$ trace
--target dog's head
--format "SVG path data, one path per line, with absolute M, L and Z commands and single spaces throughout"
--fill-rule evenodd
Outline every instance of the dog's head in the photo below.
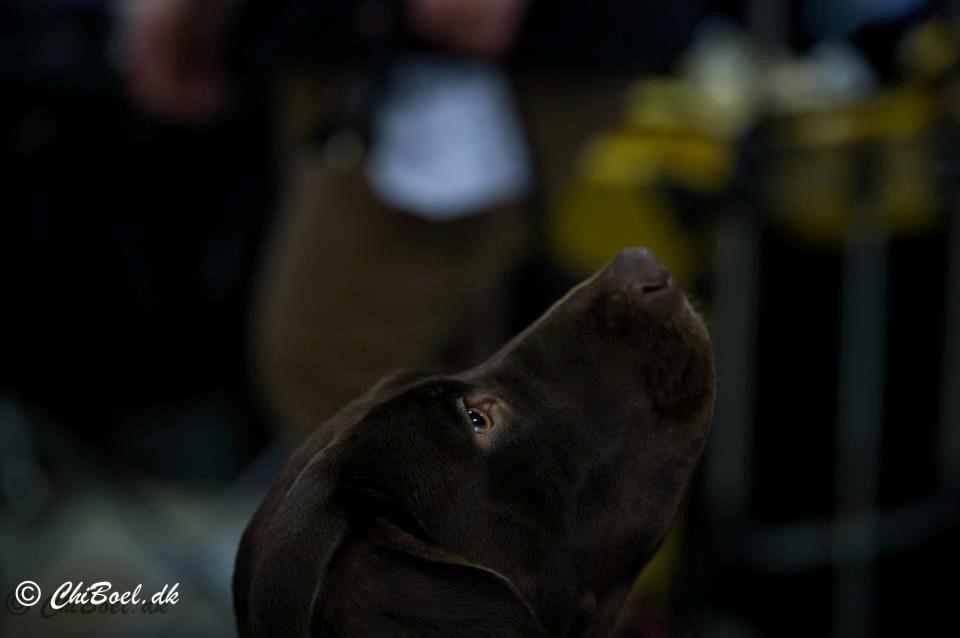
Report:
M 556 304 L 542 318 L 478 367 L 453 376 L 403 372 L 388 378 L 324 425 L 299 449 L 254 516 L 241 543 L 233 584 L 240 636 L 379 635 L 566 635 L 610 620 L 609 605 L 619 605 L 623 593 L 665 536 L 708 433 L 714 394 L 714 374 L 709 338 L 702 322 L 656 260 L 646 250 L 630 248 Z

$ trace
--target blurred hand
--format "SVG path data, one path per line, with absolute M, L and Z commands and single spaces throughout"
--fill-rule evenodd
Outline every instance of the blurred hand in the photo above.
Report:
M 163 118 L 190 123 L 207 121 L 218 115 L 225 103 L 226 91 L 225 74 L 220 57 L 220 42 L 227 11 L 228 0 L 138 0 L 132 8 L 122 44 L 124 76 L 133 101 L 149 113 Z
M 123 68 L 128 89 L 134 102 L 152 115 L 182 122 L 202 122 L 216 117 L 223 108 L 226 97 L 226 78 L 220 55 L 221 38 L 231 0 L 135 0 L 123 39 Z M 405 0 L 408 23 L 412 30 L 438 45 L 460 53 L 490 57 L 503 53 L 510 45 L 520 25 L 528 0 Z
M 528 0 L 406 0 L 409 26 L 413 31 L 437 44 L 458 52 L 489 57 L 504 53 L 513 41 L 527 6 Z

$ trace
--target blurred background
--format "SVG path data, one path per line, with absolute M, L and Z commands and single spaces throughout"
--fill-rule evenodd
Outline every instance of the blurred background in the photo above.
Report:
M 649 245 L 691 294 L 714 334 L 719 384 L 715 426 L 701 467 L 670 539 L 638 581 L 620 625 L 624 636 L 690 637 L 950 635 L 958 629 L 960 498 L 960 3 L 911 0 L 598 1 L 498 0 L 0 0 L 0 509 L 2 596 L 28 578 L 49 592 L 65 580 L 109 580 L 120 590 L 179 582 L 180 603 L 161 615 L 0 613 L 1 636 L 235 636 L 228 581 L 241 531 L 293 445 L 338 407 L 396 367 L 460 368 L 482 359 L 625 245 Z

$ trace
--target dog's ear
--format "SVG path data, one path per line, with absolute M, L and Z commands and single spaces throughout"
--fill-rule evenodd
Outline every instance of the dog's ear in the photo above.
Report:
M 285 473 L 273 486 L 244 533 L 236 559 L 233 581 L 234 606 L 239 636 L 243 638 L 304 638 L 313 634 L 316 624 L 317 601 L 324 577 L 347 528 L 346 518 L 331 503 L 332 481 L 325 475 L 323 454 L 311 458 L 307 453 L 298 453 Z
M 342 547 L 332 574 L 325 587 L 320 636 L 415 636 L 429 638 L 456 636 L 464 638 L 493 636 L 546 637 L 546 632 L 518 589 L 503 575 L 444 551 L 384 519 L 372 523 L 363 540 L 349 542 Z

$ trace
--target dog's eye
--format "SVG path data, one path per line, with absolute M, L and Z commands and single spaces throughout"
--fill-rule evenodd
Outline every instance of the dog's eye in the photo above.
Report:
M 473 426 L 473 431 L 479 434 L 490 431 L 493 426 L 493 419 L 475 408 L 470 408 L 467 412 L 467 416 L 470 417 L 470 422 Z
M 480 410 L 475 408 L 468 408 L 466 412 L 475 433 L 482 434 L 488 432 L 493 426 L 493 421 L 487 414 Z
M 466 416 L 474 433 L 478 435 L 484 435 L 491 431 L 496 424 L 495 416 L 498 412 L 498 402 L 493 397 L 482 395 L 468 398 L 462 397 L 458 399 L 458 404 L 460 408 Z

